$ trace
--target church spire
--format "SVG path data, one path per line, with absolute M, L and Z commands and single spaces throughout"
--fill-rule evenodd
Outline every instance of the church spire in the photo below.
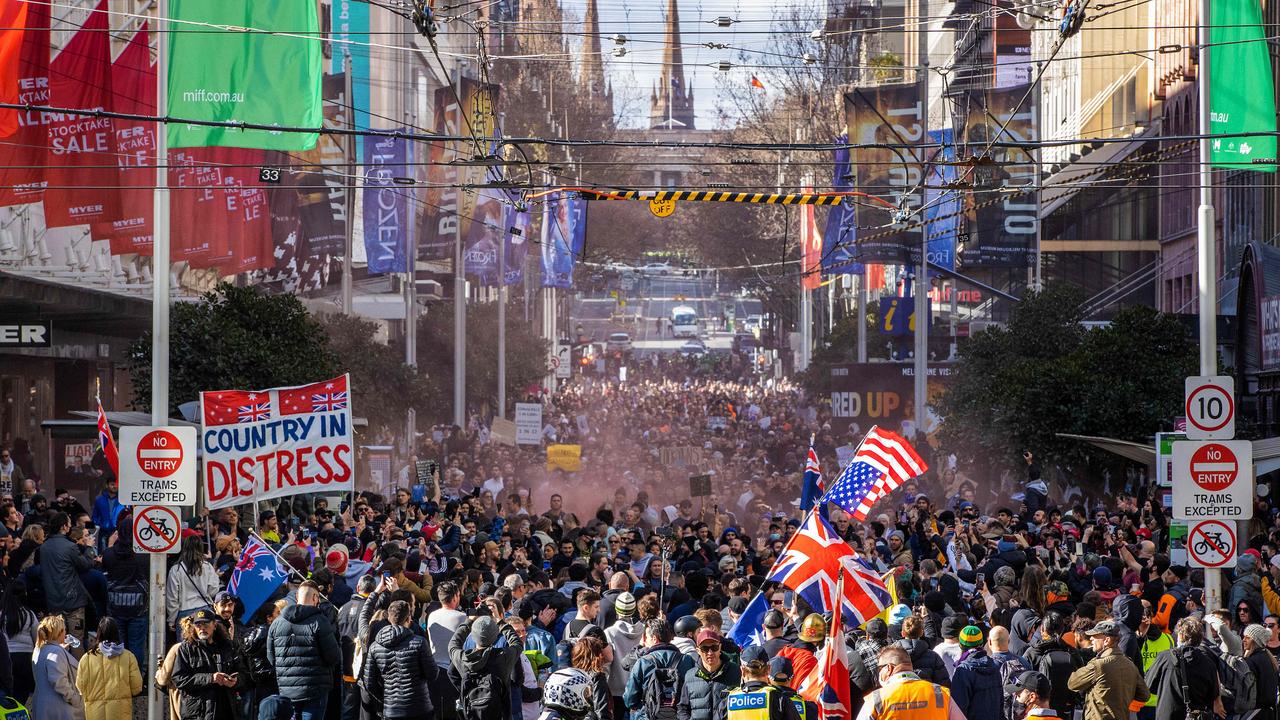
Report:
M 694 113 L 693 90 L 689 87 L 684 71 L 677 0 L 668 0 L 665 37 L 666 44 L 663 55 L 663 65 L 660 79 L 651 96 L 651 129 L 694 129 Z
M 587 88 L 593 101 L 599 101 L 612 112 L 612 103 L 611 90 L 607 84 L 604 70 L 597 0 L 587 0 L 586 10 L 584 18 L 584 37 L 581 60 L 580 84 Z

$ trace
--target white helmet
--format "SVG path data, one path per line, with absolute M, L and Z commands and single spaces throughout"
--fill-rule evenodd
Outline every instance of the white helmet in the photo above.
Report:
M 547 680 L 544 687 L 543 700 L 544 707 L 576 714 L 586 713 L 590 708 L 590 679 L 584 671 L 576 668 L 565 668 L 552 673 Z

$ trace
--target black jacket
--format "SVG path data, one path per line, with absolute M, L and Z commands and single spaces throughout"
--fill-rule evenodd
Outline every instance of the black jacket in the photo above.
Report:
M 1136 632 L 1142 621 L 1143 610 L 1140 599 L 1125 593 L 1115 597 L 1112 606 L 1112 615 L 1120 627 L 1120 632 L 1117 649 L 1131 660 L 1138 668 L 1142 668 L 1141 649 L 1141 640 Z
M 40 547 L 39 561 L 47 610 L 52 613 L 60 613 L 86 607 L 91 600 L 79 574 L 93 566 L 91 560 L 83 554 L 84 547 L 76 544 L 63 534 L 54 534 Z
M 176 656 L 171 681 L 180 691 L 180 716 L 186 720 L 216 720 L 229 717 L 240 718 L 240 706 L 235 700 L 235 690 L 244 686 L 245 676 L 238 663 L 234 646 L 228 638 L 216 637 L 211 642 L 196 640 L 181 643 Z M 215 672 L 238 674 L 237 688 L 228 688 L 214 683 L 213 678 Z
M 381 702 L 382 717 L 389 718 L 432 716 L 433 705 L 427 689 L 429 684 L 437 681 L 437 668 L 427 642 L 407 628 L 388 624 L 378 632 L 364 664 L 362 681 L 365 691 L 377 702 Z
M 1272 661 L 1272 657 L 1266 648 L 1257 648 L 1245 658 L 1256 679 L 1257 687 L 1256 694 L 1258 707 L 1265 710 L 1274 707 L 1276 703 L 1278 687 L 1280 683 L 1276 666 Z
M 275 669 L 279 694 L 297 703 L 318 700 L 328 694 L 334 683 L 334 668 L 340 664 L 342 658 L 336 632 L 323 610 L 318 606 L 293 605 L 284 609 L 281 614 L 271 625 L 267 641 L 267 659 Z
M 516 674 L 523 648 L 523 642 L 513 628 L 505 622 L 499 624 L 500 632 L 506 643 L 505 647 L 474 648 L 470 650 L 463 649 L 475 618 L 468 618 L 456 631 L 448 646 L 448 652 L 452 667 L 458 673 L 460 690 L 469 686 L 482 676 L 491 674 L 501 678 L 509 687 Z M 495 717 L 507 718 L 511 713 L 511 693 L 507 692 L 497 699 L 499 703 Z
M 1085 664 L 1084 659 L 1076 649 L 1066 643 L 1059 637 L 1045 639 L 1037 635 L 1024 656 L 1033 669 L 1045 675 L 1051 683 L 1050 705 L 1062 718 L 1071 718 L 1073 709 L 1081 705 L 1082 700 L 1079 695 L 1067 688 L 1067 680 L 1073 672 Z
M 1157 654 L 1155 661 L 1145 674 L 1145 680 L 1152 693 L 1160 697 L 1156 709 L 1156 720 L 1173 720 L 1185 717 L 1188 710 L 1212 710 L 1219 695 L 1219 683 L 1216 660 L 1209 651 L 1201 647 L 1182 646 Z M 1190 693 L 1189 698 L 1184 695 L 1183 688 L 1184 681 Z
M 677 710 L 678 720 L 721 720 L 727 716 L 729 692 L 741 684 L 740 668 L 722 655 L 722 665 L 716 673 L 707 673 L 700 660 L 685 675 L 681 689 L 681 697 Z
M 923 641 L 918 639 L 914 640 L 904 639 L 896 643 L 909 652 L 914 671 L 920 678 L 950 688 L 950 677 L 940 656 L 936 653 Z
M 267 643 L 270 626 L 266 625 L 258 625 L 247 628 L 240 642 L 243 664 L 248 674 L 248 678 L 254 687 L 264 691 L 260 694 L 264 696 L 276 694 L 277 688 L 274 669 L 267 658 Z

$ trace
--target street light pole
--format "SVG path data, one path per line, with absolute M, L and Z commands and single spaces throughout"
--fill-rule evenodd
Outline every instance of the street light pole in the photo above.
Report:
M 915 298 L 914 361 L 914 422 L 917 441 L 922 438 L 926 428 L 927 410 L 928 330 L 932 307 L 929 295 L 928 256 L 929 227 L 922 209 L 920 217 L 922 223 L 920 243 L 920 259 L 916 266 Z M 921 125 L 920 138 L 926 137 L 929 121 L 929 69 L 927 0 L 916 0 L 919 19 L 917 34 L 919 66 L 917 71 L 921 108 L 919 114 Z M 921 173 L 926 169 L 922 165 Z
M 356 166 L 355 149 L 357 142 L 355 134 L 346 137 L 347 185 L 345 197 L 346 205 L 346 222 L 341 284 L 341 305 L 343 314 L 349 316 L 353 314 L 352 305 L 353 286 L 352 282 L 355 198 L 356 188 L 355 172 Z M 345 51 L 344 57 L 346 117 L 347 130 L 354 130 L 355 125 L 352 70 L 353 64 L 349 46 Z
M 1198 43 L 1198 68 L 1197 72 L 1199 113 L 1199 195 L 1197 247 L 1199 344 L 1200 376 L 1217 376 L 1216 307 L 1217 302 L 1216 289 L 1217 268 L 1216 247 L 1210 141 L 1207 135 L 1211 132 L 1209 32 L 1211 0 L 1199 0 Z M 1222 574 L 1220 569 L 1208 568 L 1204 571 L 1206 612 L 1212 612 L 1222 606 L 1221 590 Z
M 454 274 L 454 399 L 454 424 L 461 428 L 466 427 L 466 395 L 465 391 L 466 359 L 466 283 L 464 265 L 462 231 L 462 188 L 456 188 Z M 463 71 L 467 63 L 460 61 L 455 70 L 455 82 L 458 105 L 458 120 L 457 127 L 460 133 L 465 124 L 463 114 L 465 110 L 462 100 L 463 94 Z M 455 157 L 461 158 L 460 151 Z M 459 173 L 464 171 L 459 167 Z

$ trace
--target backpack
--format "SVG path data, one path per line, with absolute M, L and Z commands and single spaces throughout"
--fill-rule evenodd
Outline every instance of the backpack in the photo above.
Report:
M 1067 709 L 1081 707 L 1081 699 L 1079 694 L 1069 689 L 1067 684 L 1070 675 L 1084 664 L 1079 654 L 1066 649 L 1058 648 L 1043 654 L 1039 659 L 1034 669 L 1049 678 L 1051 689 L 1051 706 L 1062 715 Z
M 1232 714 L 1241 714 L 1249 712 L 1257 707 L 1257 679 L 1247 662 L 1241 656 L 1224 653 L 1217 657 L 1223 703 Z
M 147 590 L 142 581 L 135 578 L 127 581 L 109 581 L 107 588 L 107 614 L 114 618 L 121 619 L 131 619 L 144 615 L 148 609 L 148 601 Z
M 643 704 L 647 720 L 674 720 L 677 715 L 676 710 L 681 694 L 680 684 L 682 679 L 678 667 L 682 658 L 677 653 L 670 666 L 665 666 L 659 663 L 656 658 L 653 670 L 646 679 L 643 690 Z
M 1020 659 L 1000 659 L 999 672 L 1002 687 L 1007 687 L 1013 684 L 1022 673 L 1032 669 Z M 1025 715 L 1025 706 L 1017 702 L 1015 693 L 1002 692 L 1002 708 L 1004 720 L 1017 720 Z
M 474 673 L 467 672 L 463 678 L 457 707 L 460 717 L 466 720 L 489 720 L 493 718 L 502 718 L 510 716 L 511 691 L 508 678 L 502 677 L 497 666 L 498 654 L 495 653 L 482 671 Z

